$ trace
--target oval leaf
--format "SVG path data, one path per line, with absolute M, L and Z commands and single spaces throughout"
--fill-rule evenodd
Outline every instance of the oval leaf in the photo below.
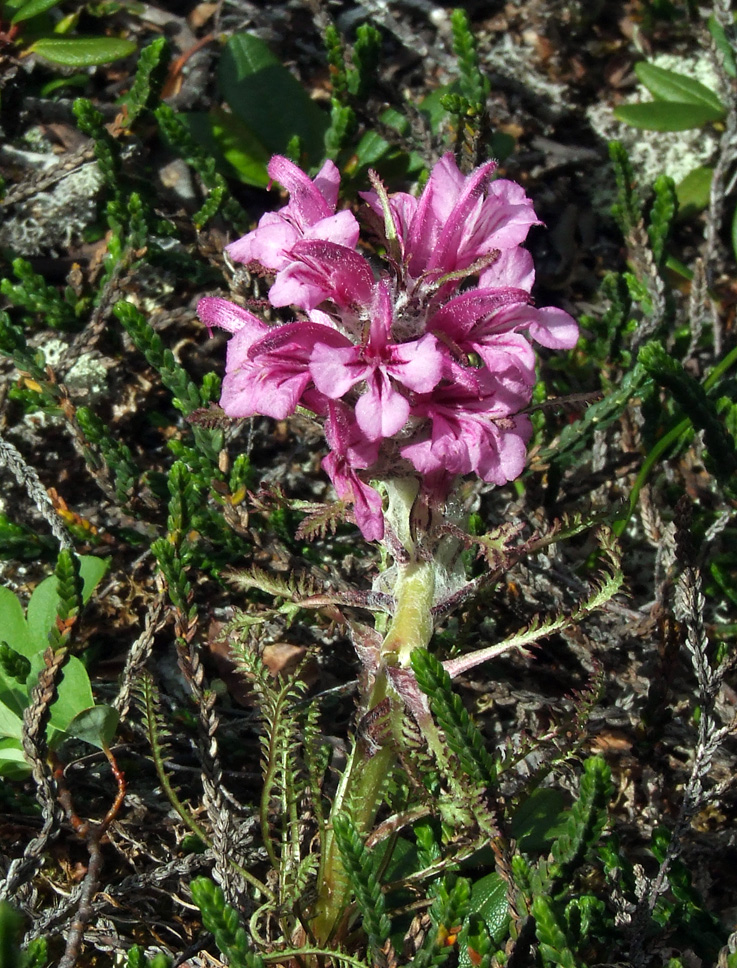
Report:
M 218 67 L 218 80 L 223 95 L 234 114 L 238 116 L 270 153 L 284 153 L 290 140 L 297 134 L 311 164 L 322 160 L 324 150 L 324 135 L 329 123 L 328 116 L 311 99 L 295 78 L 280 62 L 263 41 L 247 33 L 239 33 L 230 38 L 223 51 Z
M 726 111 L 718 95 L 703 84 L 682 74 L 661 68 L 646 62 L 640 62 L 635 67 L 635 71 L 640 81 L 650 92 L 654 97 L 662 100 L 708 106 L 719 112 L 723 118 Z
M 469 913 L 479 915 L 485 922 L 492 938 L 497 943 L 504 937 L 509 916 L 507 893 L 507 885 L 498 873 L 493 873 L 479 879 L 472 885 L 469 909 Z M 463 964 L 463 950 L 458 963 Z
M 71 736 L 84 741 L 98 748 L 108 747 L 112 744 L 117 728 L 119 720 L 119 714 L 114 708 L 106 705 L 93 705 L 77 714 L 69 724 L 66 731 Z
M 241 119 L 221 109 L 215 108 L 210 113 L 213 136 L 224 159 L 235 171 L 240 180 L 247 184 L 265 188 L 269 182 L 267 167 L 271 154 Z
M 10 780 L 22 780 L 28 777 L 31 771 L 29 764 L 26 760 L 21 747 L 20 742 L 13 740 L 0 740 L 0 776 Z
M 22 5 L 13 16 L 11 20 L 11 24 L 16 24 L 29 19 L 59 4 L 61 0 L 29 0 L 29 2 Z
M 136 44 L 132 41 L 116 38 L 82 38 L 48 37 L 37 40 L 28 50 L 55 64 L 77 68 L 108 63 L 130 55 L 136 51 Z
M 567 817 L 565 810 L 565 798 L 559 790 L 550 788 L 538 788 L 519 807 L 512 818 L 511 832 L 521 850 L 527 852 L 543 852 L 560 835 L 565 828 Z
M 4 641 L 16 651 L 28 658 L 37 650 L 38 646 L 34 645 L 23 613 L 23 609 L 17 597 L 8 589 L 0 586 L 0 641 Z
M 735 53 L 730 42 L 723 28 L 712 13 L 708 21 L 708 26 L 715 43 L 716 47 L 723 59 L 722 63 L 725 71 L 731 78 L 737 78 L 737 63 L 735 59 Z
M 82 662 L 74 656 L 69 656 L 62 669 L 56 696 L 51 706 L 50 724 L 55 730 L 66 732 L 71 721 L 82 711 L 94 705 L 94 700 L 88 674 Z M 39 652 L 31 661 L 31 672 L 27 681 L 29 692 L 37 680 L 39 672 L 45 667 L 43 652 Z
M 697 104 L 668 101 L 653 101 L 639 104 L 622 105 L 614 109 L 614 118 L 640 129 L 660 131 L 677 131 L 700 127 L 708 123 L 723 119 L 723 112 L 705 104 Z
M 22 715 L 16 715 L 4 702 L 0 701 L 0 738 L 11 738 L 20 742 L 22 735 L 22 726 L 23 724 Z
M 710 192 L 713 173 L 713 169 L 706 166 L 701 166 L 696 168 L 683 178 L 676 188 L 676 194 L 678 201 L 678 216 L 687 216 L 703 209 L 709 204 Z

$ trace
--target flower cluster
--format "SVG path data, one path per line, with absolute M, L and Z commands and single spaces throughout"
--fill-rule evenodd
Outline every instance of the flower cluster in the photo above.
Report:
M 495 164 L 490 161 L 464 177 L 449 152 L 436 164 L 420 197 L 401 192 L 389 196 L 378 178 L 372 177 L 373 191 L 363 194 L 384 249 L 384 265 L 379 271 L 357 248 L 360 227 L 351 211 L 336 211 L 340 173 L 329 160 L 313 181 L 285 157 L 273 157 L 268 174 L 288 190 L 291 201 L 277 212 L 264 215 L 256 229 L 227 247 L 232 260 L 263 267 L 276 275 L 268 297 L 274 307 L 294 306 L 301 311 L 295 321 L 271 327 L 242 307 L 221 298 L 202 298 L 197 310 L 206 326 L 219 326 L 230 332 L 221 404 L 228 416 L 245 417 L 259 414 L 283 420 L 301 404 L 323 419 L 330 452 L 322 463 L 341 499 L 353 503 L 356 520 L 366 539 L 381 539 L 384 528 L 381 497 L 369 481 L 416 474 L 430 497 L 444 498 L 456 476 L 471 473 L 499 485 L 515 478 L 523 469 L 531 424 L 522 411 L 529 403 L 534 382 L 535 357 L 529 338 L 549 348 L 572 348 L 578 337 L 576 322 L 561 309 L 534 307 L 530 294 L 535 275 L 530 254 L 520 246 L 537 220 L 531 203 L 520 186 L 505 179 L 492 180 Z

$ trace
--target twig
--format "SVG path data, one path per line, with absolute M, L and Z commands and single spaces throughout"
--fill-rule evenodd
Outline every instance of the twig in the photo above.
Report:
M 156 599 L 150 605 L 146 616 L 144 629 L 129 649 L 119 688 L 118 694 L 112 704 L 119 713 L 121 722 L 127 717 L 129 711 L 132 689 L 151 652 L 154 637 L 167 621 L 168 615 L 164 611 L 165 592 L 160 591 Z
M 14 445 L 0 436 L 0 463 L 9 469 L 34 503 L 37 509 L 47 522 L 52 532 L 57 539 L 61 547 L 73 552 L 73 542 L 54 506 L 35 469 L 29 465 Z
M 117 816 L 125 798 L 126 786 L 125 778 L 109 748 L 103 747 L 117 783 L 117 791 L 113 803 L 100 823 L 92 824 L 88 821 L 81 821 L 75 812 L 70 792 L 63 780 L 63 772 L 60 767 L 55 771 L 59 790 L 59 798 L 65 808 L 68 817 L 79 836 L 85 837 L 89 854 L 89 860 L 86 874 L 82 885 L 77 912 L 68 932 L 65 951 L 57 968 L 73 968 L 77 961 L 85 929 L 94 914 L 93 900 L 98 888 L 103 866 L 101 842 L 110 825 Z
M 49 841 L 58 834 L 61 820 L 61 811 L 56 799 L 56 789 L 46 762 L 46 748 L 45 731 L 50 713 L 50 707 L 56 694 L 57 684 L 61 668 L 69 652 L 65 647 L 55 652 L 49 647 L 44 656 L 45 664 L 31 693 L 30 702 L 24 712 L 22 734 L 23 750 L 31 766 L 33 779 L 36 785 L 36 795 L 42 810 L 43 826 L 40 834 L 28 843 L 22 856 L 11 863 L 4 881 L 0 885 L 0 900 L 14 896 L 20 887 L 31 878 Z

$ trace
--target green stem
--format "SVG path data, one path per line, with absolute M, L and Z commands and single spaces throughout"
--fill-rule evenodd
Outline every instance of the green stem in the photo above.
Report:
M 399 565 L 395 591 L 396 607 L 391 627 L 382 645 L 381 652 L 383 659 L 407 669 L 410 665 L 410 654 L 416 648 L 427 648 L 433 633 L 433 619 L 431 610 L 435 592 L 435 561 L 414 561 L 408 564 Z
M 392 623 L 381 649 L 383 663 L 377 674 L 365 708 L 371 712 L 391 693 L 385 665 L 398 665 L 408 668 L 411 650 L 429 645 L 433 630 L 432 608 L 434 591 L 434 562 L 413 561 L 399 566 L 394 590 L 396 604 Z M 331 819 L 346 809 L 350 809 L 352 820 L 361 834 L 366 835 L 371 831 L 381 804 L 387 778 L 393 770 L 397 757 L 394 742 L 390 739 L 376 751 L 373 741 L 360 733 L 360 722 L 359 732 L 331 809 Z M 330 824 L 325 833 L 318 881 L 319 894 L 310 928 L 318 945 L 326 945 L 339 929 L 351 899 L 351 887 L 343 866 Z

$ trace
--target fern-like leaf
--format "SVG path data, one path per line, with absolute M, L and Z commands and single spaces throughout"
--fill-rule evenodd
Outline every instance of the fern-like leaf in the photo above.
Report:
M 171 735 L 161 712 L 159 694 L 152 676 L 147 670 L 143 670 L 137 682 L 134 694 L 141 712 L 143 725 L 148 739 L 155 769 L 162 789 L 172 807 L 188 828 L 207 846 L 211 846 L 211 840 L 202 827 L 197 823 L 192 814 L 182 802 L 172 784 L 165 766 L 167 751 L 167 740 Z
M 523 630 L 507 638 L 497 645 L 470 653 L 466 655 L 443 663 L 445 670 L 454 678 L 484 662 L 488 661 L 513 648 L 524 649 L 540 639 L 580 622 L 584 617 L 610 600 L 621 588 L 624 578 L 616 542 L 610 528 L 600 528 L 598 534 L 601 551 L 609 567 L 602 575 L 598 583 L 594 583 L 591 594 L 568 615 L 535 616 Z

